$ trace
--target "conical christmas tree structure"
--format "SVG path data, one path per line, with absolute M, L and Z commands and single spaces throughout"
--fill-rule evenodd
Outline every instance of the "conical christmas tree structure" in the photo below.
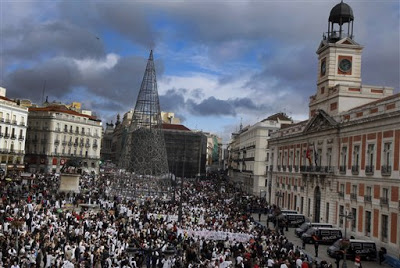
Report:
M 136 103 L 128 136 L 129 141 L 126 143 L 129 154 L 126 158 L 129 162 L 126 169 L 138 175 L 146 175 L 160 176 L 168 174 L 168 166 L 165 142 L 162 130 L 162 121 L 158 94 L 156 74 L 153 58 L 153 53 L 151 50 L 150 54 Z

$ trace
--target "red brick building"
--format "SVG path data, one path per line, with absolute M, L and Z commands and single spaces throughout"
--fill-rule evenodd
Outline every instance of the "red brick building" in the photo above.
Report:
M 339 216 L 350 212 L 354 218 L 347 223 L 349 234 L 359 238 L 375 240 L 379 246 L 384 246 L 391 252 L 397 255 L 400 249 L 400 231 L 398 227 L 400 211 L 399 190 L 400 184 L 399 161 L 400 151 L 400 94 L 393 94 L 393 88 L 361 85 L 361 62 L 362 46 L 353 40 L 352 25 L 354 18 L 350 7 L 342 2 L 332 9 L 329 19 L 329 31 L 324 37 L 317 50 L 319 69 L 316 94 L 310 97 L 310 119 L 287 127 L 273 134 L 269 142 L 271 154 L 269 185 L 271 194 L 270 201 L 284 208 L 297 210 L 316 222 L 328 222 L 344 228 L 344 219 Z

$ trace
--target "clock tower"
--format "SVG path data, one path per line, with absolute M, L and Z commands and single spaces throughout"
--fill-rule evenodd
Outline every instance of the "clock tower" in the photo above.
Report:
M 310 117 L 312 117 L 317 110 L 321 109 L 333 116 L 355 107 L 383 97 L 391 92 L 384 90 L 372 91 L 366 86 L 363 87 L 361 83 L 361 57 L 363 47 L 354 40 L 353 29 L 354 17 L 352 8 L 343 1 L 333 7 L 330 13 L 328 24 L 328 32 L 324 33 L 323 38 L 316 52 L 318 56 L 317 93 L 310 97 Z M 374 94 L 374 92 L 382 92 L 384 94 Z

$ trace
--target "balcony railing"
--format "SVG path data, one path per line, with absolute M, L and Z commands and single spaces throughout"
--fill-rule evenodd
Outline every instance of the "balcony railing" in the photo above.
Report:
M 19 135 L 18 139 L 20 140 L 24 140 L 25 137 L 23 135 Z
M 300 186 L 300 191 L 303 192 L 304 192 L 304 188 L 305 190 L 304 186 Z
M 299 171 L 299 166 L 297 165 L 294 166 L 294 171 L 297 172 Z
M 340 198 L 344 198 L 344 192 L 338 192 L 339 199 Z
M 72 141 L 68 142 L 68 146 L 72 146 L 72 142 L 70 142 Z
M 294 191 L 297 191 L 298 187 L 297 185 L 294 185 Z
M 339 171 L 341 174 L 345 174 L 346 172 L 346 165 L 342 165 L 339 167 Z
M 11 134 L 11 139 L 15 140 L 17 137 L 14 133 L 12 136 Z
M 91 147 L 90 146 L 90 143 L 86 143 L 85 146 L 87 148 Z
M 352 174 L 354 175 L 358 175 L 359 173 L 359 166 L 357 165 L 353 165 L 352 168 Z
M 60 132 L 62 130 L 60 128 L 56 128 L 55 130 L 56 132 Z
M 305 172 L 306 170 L 306 166 L 302 165 L 301 167 L 300 165 L 300 172 Z
M 283 171 L 286 171 L 287 166 L 285 165 L 283 165 L 282 168 Z
M 292 166 L 288 166 L 288 171 L 291 172 L 292 172 Z
M 270 165 L 269 168 L 270 171 L 273 171 L 273 165 Z
M 2 133 L 0 133 L 0 137 L 3 137 L 5 135 Z
M 350 193 L 350 200 L 357 200 L 357 193 Z
M 5 133 L 4 138 L 9 138 L 10 136 L 10 134 L 9 133 Z
M 67 143 L 68 142 L 64 141 L 62 143 L 63 146 L 67 145 Z
M 374 173 L 374 166 L 372 165 L 367 165 L 365 168 L 365 174 L 368 175 L 373 175 Z
M 93 144 L 93 148 L 97 148 L 99 146 L 97 144 Z
M 371 195 L 364 195 L 364 202 L 367 203 L 371 203 L 372 202 L 372 198 Z
M 389 176 L 391 175 L 392 167 L 388 165 L 385 165 L 381 166 L 381 172 L 382 176 Z
M 56 145 L 58 145 L 60 142 L 60 140 L 55 140 L 54 143 Z
M 78 141 L 77 143 L 76 141 L 73 145 L 76 147 L 79 145 Z
M 386 207 L 389 203 L 389 199 L 386 197 L 381 197 L 380 200 L 380 205 L 383 206 L 385 205 Z
M 17 121 L 18 120 L 14 120 L 13 119 L 12 124 L 17 125 L 18 124 Z
M 280 171 L 281 170 L 281 166 L 279 165 L 277 165 L 277 170 Z
M 20 122 L 20 126 L 25 126 L 25 122 Z

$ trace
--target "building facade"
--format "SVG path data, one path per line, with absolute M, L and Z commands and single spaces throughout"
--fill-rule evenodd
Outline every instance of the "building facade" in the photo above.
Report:
M 324 37 L 317 50 L 319 69 L 317 83 L 317 93 L 310 98 L 309 111 L 310 119 L 284 128 L 272 134 L 270 141 L 271 159 L 269 164 L 271 192 L 272 196 L 270 201 L 284 208 L 296 210 L 308 217 L 311 221 L 331 223 L 343 228 L 346 224 L 349 235 L 377 242 L 378 246 L 383 246 L 397 256 L 400 248 L 399 212 L 400 208 L 399 194 L 400 182 L 399 166 L 400 162 L 400 94 L 393 95 L 393 88 L 361 85 L 361 65 L 362 47 L 353 40 L 352 26 L 354 19 L 351 7 L 342 2 L 332 9 L 329 19 L 329 31 Z M 350 215 L 350 219 L 345 219 L 345 214 Z
M 0 149 L 1 167 L 9 171 L 16 170 L 24 170 L 24 160 L 26 136 L 28 115 L 28 109 L 22 106 L 17 102 L 11 100 L 6 97 L 6 89 L 1 87 L 0 88 Z
M 232 138 L 228 149 L 230 153 L 229 162 L 229 175 L 233 180 L 237 184 L 245 191 L 250 194 L 266 196 L 267 192 L 267 170 L 266 168 L 269 157 L 268 141 L 272 132 L 278 130 L 282 125 L 291 124 L 292 120 L 283 113 L 278 113 L 267 118 L 251 126 L 240 128 L 239 132 L 232 134 Z
M 79 160 L 82 164 L 82 171 L 98 173 L 99 168 L 102 128 L 102 122 L 87 111 L 84 113 L 68 108 L 64 105 L 58 104 L 49 104 L 42 107 L 33 107 L 29 108 L 28 126 L 25 161 L 29 167 L 29 172 L 59 172 L 68 159 L 75 158 Z

